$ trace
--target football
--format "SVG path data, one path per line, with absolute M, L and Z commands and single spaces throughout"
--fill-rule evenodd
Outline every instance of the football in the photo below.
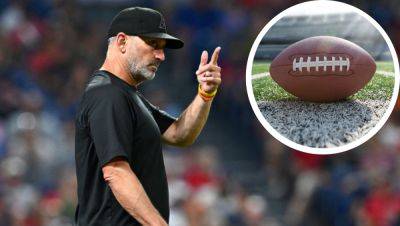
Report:
M 370 54 L 359 46 L 347 40 L 335 37 L 327 36 L 317 36 L 304 39 L 289 46 L 279 53 L 272 62 L 270 66 L 270 74 L 273 80 L 288 92 L 302 100 L 313 102 L 331 102 L 343 100 L 360 90 L 371 80 L 376 70 L 376 63 Z

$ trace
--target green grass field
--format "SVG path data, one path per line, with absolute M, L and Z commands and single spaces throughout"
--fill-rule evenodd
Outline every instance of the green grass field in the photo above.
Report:
M 377 62 L 377 71 L 370 82 L 362 89 L 355 94 L 348 98 L 353 99 L 367 100 L 365 99 L 376 100 L 385 99 L 389 100 L 392 96 L 394 85 L 394 76 L 384 76 L 379 72 L 385 72 L 394 73 L 394 67 L 393 62 Z M 254 94 L 257 101 L 264 100 L 294 100 L 297 98 L 287 92 L 283 89 L 269 76 L 256 79 L 252 80 Z M 252 76 L 262 73 L 268 72 L 270 63 L 254 62 L 252 70 Z
M 252 75 L 259 74 L 259 73 L 268 72 L 269 70 L 270 63 L 266 63 L 256 62 L 253 65 L 252 71 Z

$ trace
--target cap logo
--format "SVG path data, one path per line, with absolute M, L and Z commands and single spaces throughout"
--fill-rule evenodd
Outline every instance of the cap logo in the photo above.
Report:
M 165 30 L 166 28 L 165 21 L 163 17 L 161 17 L 160 24 L 159 23 L 159 28 L 160 28 Z

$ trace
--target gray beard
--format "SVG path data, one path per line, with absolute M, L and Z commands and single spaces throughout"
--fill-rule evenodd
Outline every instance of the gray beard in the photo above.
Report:
M 131 62 L 130 65 L 130 72 L 133 79 L 139 82 L 147 80 L 151 80 L 155 77 L 155 73 L 151 71 L 144 67 L 138 68 L 138 67 L 135 62 Z

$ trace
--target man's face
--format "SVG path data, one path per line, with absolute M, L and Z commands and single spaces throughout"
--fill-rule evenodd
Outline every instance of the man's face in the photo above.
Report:
M 153 79 L 158 68 L 161 62 L 165 60 L 164 49 L 166 42 L 164 39 L 151 38 L 134 36 L 130 36 L 129 39 L 132 39 L 127 43 L 131 43 L 127 47 L 127 60 L 129 69 L 131 74 L 136 81 L 140 82 Z

